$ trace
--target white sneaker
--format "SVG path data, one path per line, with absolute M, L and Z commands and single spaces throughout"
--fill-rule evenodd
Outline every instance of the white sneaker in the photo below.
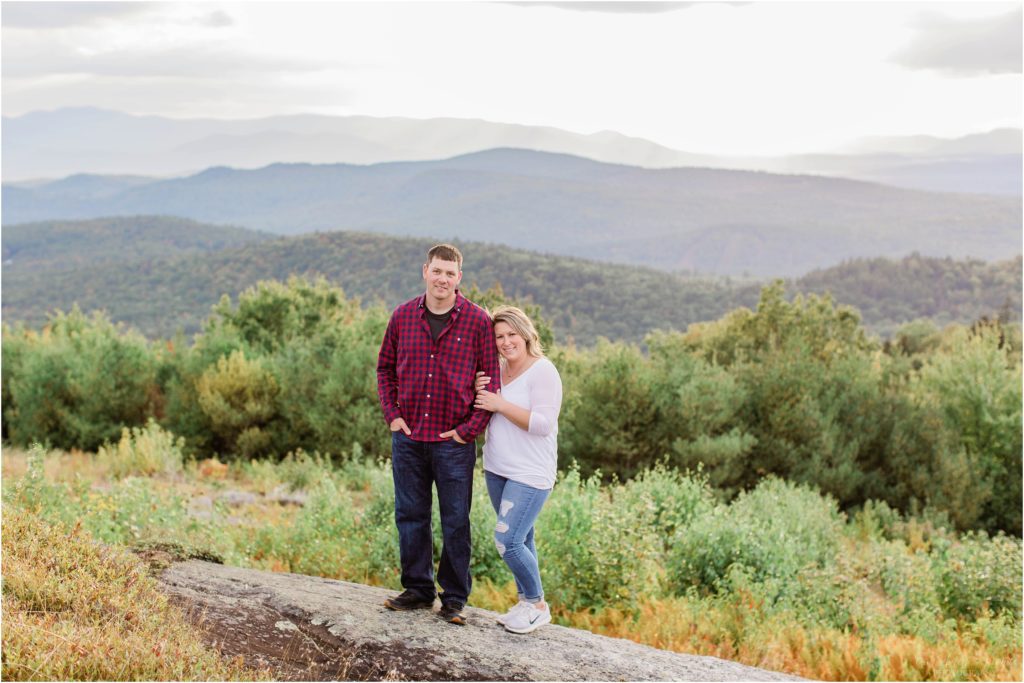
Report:
M 525 603 L 523 607 L 516 610 L 507 616 L 504 626 L 506 630 L 514 633 L 523 634 L 531 632 L 541 626 L 551 622 L 551 617 L 550 610 L 546 603 L 543 609 L 538 608 L 534 603 Z
M 506 624 L 508 619 L 517 611 L 527 604 L 529 604 L 522 600 L 512 607 L 504 614 L 497 617 L 496 618 L 497 623 L 504 625 Z

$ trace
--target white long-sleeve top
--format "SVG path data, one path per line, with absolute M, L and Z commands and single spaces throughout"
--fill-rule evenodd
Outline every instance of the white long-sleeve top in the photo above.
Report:
M 540 489 L 551 489 L 555 482 L 557 467 L 557 422 L 562 399 L 562 386 L 559 374 L 553 363 L 546 358 L 539 358 L 522 375 L 501 387 L 501 395 L 507 401 L 530 411 L 529 430 L 523 430 L 498 412 L 493 415 L 488 425 L 484 449 L 484 469 L 513 481 Z

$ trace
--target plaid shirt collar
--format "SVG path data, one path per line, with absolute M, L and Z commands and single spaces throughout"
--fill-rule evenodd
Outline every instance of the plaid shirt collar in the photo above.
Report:
M 455 303 L 452 309 L 451 308 L 453 322 L 457 320 L 462 307 L 468 303 L 468 301 L 462 294 L 460 289 L 456 288 L 455 293 Z M 426 303 L 426 292 L 418 297 L 417 306 L 421 313 L 421 317 L 425 316 L 427 310 Z

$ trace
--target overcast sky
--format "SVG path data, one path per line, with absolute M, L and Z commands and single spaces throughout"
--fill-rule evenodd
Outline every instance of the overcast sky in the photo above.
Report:
M 725 154 L 779 154 L 837 149 L 862 136 L 925 134 L 952 137 L 1022 124 L 1022 3 L 859 2 L 613 3 L 434 3 L 96 3 L 2 2 L 2 106 L 4 116 L 67 106 L 91 106 L 175 117 L 250 118 L 289 113 L 358 114 L 422 118 L 446 116 L 552 126 L 583 133 L 610 129 L 690 152 Z

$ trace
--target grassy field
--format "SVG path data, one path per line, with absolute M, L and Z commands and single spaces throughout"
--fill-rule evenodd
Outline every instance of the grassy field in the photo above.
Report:
M 140 559 L 122 548 L 98 543 L 78 525 L 49 524 L 29 509 L 4 507 L 3 516 L 3 678 L 7 680 L 270 680 L 269 672 L 246 668 L 240 661 L 228 661 L 209 649 L 179 611 L 168 604 Z
M 772 480 L 727 505 L 718 500 L 701 477 L 656 469 L 629 483 L 605 486 L 571 472 L 563 476 L 541 518 L 537 541 L 547 593 L 558 623 L 681 652 L 719 656 L 748 664 L 824 680 L 1021 680 L 1021 544 L 1019 538 L 955 535 L 936 520 L 902 517 L 883 505 L 871 506 L 852 518 L 837 511 L 833 502 L 808 489 Z M 15 680 L 267 679 L 269 672 L 248 670 L 206 650 L 178 613 L 160 596 L 143 562 L 127 550 L 162 541 L 239 566 L 301 573 L 398 588 L 398 562 L 389 467 L 351 453 L 342 465 L 299 452 L 280 462 L 187 461 L 173 437 L 151 426 L 95 453 L 3 449 L 3 678 Z M 483 486 L 477 485 L 473 509 L 475 606 L 503 611 L 515 598 L 511 578 L 489 541 L 494 519 Z

